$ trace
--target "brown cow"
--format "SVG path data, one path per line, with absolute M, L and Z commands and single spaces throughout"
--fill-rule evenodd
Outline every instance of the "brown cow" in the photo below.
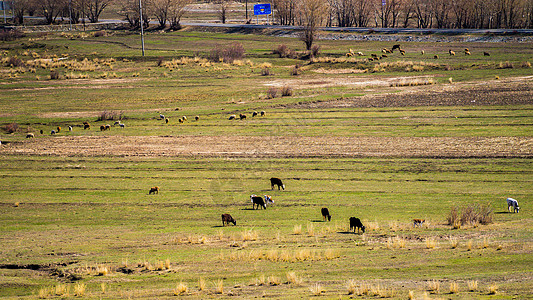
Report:
M 223 214 L 221 215 L 222 219 L 223 226 L 225 226 L 225 224 L 234 223 L 232 224 L 236 225 L 236 222 L 234 218 L 229 214 Z
M 159 187 L 158 186 L 154 186 L 156 187 L 152 187 L 149 191 L 149 194 L 153 194 L 151 193 L 156 194 L 157 192 L 157 195 L 159 191 Z

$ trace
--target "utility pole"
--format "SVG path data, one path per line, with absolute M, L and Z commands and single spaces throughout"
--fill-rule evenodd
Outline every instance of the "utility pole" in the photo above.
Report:
M 144 39 L 143 23 L 142 6 L 142 0 L 139 0 L 139 4 L 140 18 L 141 38 L 142 48 L 142 54 L 143 58 L 145 56 Z

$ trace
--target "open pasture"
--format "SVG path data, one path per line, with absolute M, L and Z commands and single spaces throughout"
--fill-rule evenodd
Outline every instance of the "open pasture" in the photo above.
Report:
M 102 298 L 132 298 L 249 299 L 253 298 L 398 299 L 506 299 L 531 297 L 533 256 L 532 215 L 532 82 L 530 61 L 533 51 L 527 43 L 405 43 L 406 56 L 392 55 L 388 61 L 370 62 L 365 58 L 345 57 L 350 48 L 369 54 L 391 46 L 388 42 L 319 41 L 322 54 L 315 60 L 280 58 L 272 52 L 280 43 L 301 52 L 303 44 L 298 39 L 247 34 L 206 33 L 186 29 L 180 32 L 147 34 L 147 57 L 140 58 L 137 36 L 119 32 L 82 36 L 62 34 L 30 35 L 20 40 L 1 43 L 4 58 L 0 72 L 0 142 L 0 297 L 7 299 Z M 216 44 L 228 45 L 237 42 L 242 44 L 247 56 L 231 63 L 207 59 Z M 464 213 L 469 207 L 490 217 L 488 224 L 447 224 L 454 208 Z M 271 195 L 275 202 L 265 210 L 253 210 L 249 195 Z M 348 218 L 359 217 L 367 229 L 364 234 L 350 232 Z M 506 197 L 518 199 L 521 209 L 518 214 L 507 212 Z M 287 189 L 270 190 L 269 177 L 281 177 Z M 469 48 L 473 55 L 446 56 L 449 48 Z M 238 224 L 222 226 L 222 213 L 230 213 Z M 332 222 L 322 222 L 321 207 L 329 207 Z M 231 115 L 247 114 L 246 120 L 228 120 Z M 293 94 L 280 96 L 280 90 L 287 85 Z M 413 218 L 426 220 L 420 227 L 413 227 Z M 51 71 L 59 71 L 59 79 L 50 79 Z M 253 112 L 266 111 L 264 116 L 251 117 Z M 91 123 L 91 128 L 83 130 L 84 121 Z M 296 64 L 300 74 L 290 74 Z M 157 185 L 160 193 L 148 194 Z M 99 129 L 109 123 L 110 130 Z

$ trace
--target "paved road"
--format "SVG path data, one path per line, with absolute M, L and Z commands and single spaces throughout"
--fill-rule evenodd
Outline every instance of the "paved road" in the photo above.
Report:
M 490 33 L 498 35 L 511 35 L 515 34 L 520 35 L 533 35 L 533 29 L 438 29 L 400 28 L 359 27 L 321 27 L 320 30 L 325 31 L 344 33 L 363 33 L 392 34 L 448 34 L 452 35 L 465 34 L 483 34 Z M 284 30 L 289 31 L 303 29 L 299 26 L 265 25 L 261 24 L 225 23 L 227 24 L 215 23 L 206 21 L 204 22 L 182 22 L 183 27 L 184 26 L 215 27 L 241 29 L 261 29 Z M 111 19 L 102 20 L 98 23 L 127 23 L 123 20 Z M 157 25 L 158 21 L 151 21 L 151 24 Z

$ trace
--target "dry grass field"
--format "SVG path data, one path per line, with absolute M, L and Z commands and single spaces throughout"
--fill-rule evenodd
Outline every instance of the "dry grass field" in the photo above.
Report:
M 186 28 L 180 32 L 147 34 L 148 57 L 140 57 L 136 36 L 123 32 L 65 34 L 33 34 L 1 44 L 0 98 L 0 299 L 380 299 L 527 299 L 532 297 L 533 202 L 533 79 L 530 63 L 533 51 L 527 43 L 406 43 L 407 57 L 391 56 L 389 65 L 344 57 L 348 48 L 375 54 L 389 42 L 318 41 L 323 51 L 319 58 L 281 58 L 272 52 L 281 42 L 297 52 L 304 46 L 297 39 L 267 35 L 201 32 Z M 232 45 L 242 43 L 246 57 L 231 63 L 209 59 L 215 44 Z M 271 195 L 275 202 L 266 209 L 252 209 L 251 195 Z M 472 56 L 444 57 L 450 47 L 471 49 Z M 359 217 L 366 228 L 365 233 L 349 229 L 349 217 Z M 519 200 L 520 213 L 509 213 L 505 200 L 508 196 Z M 283 178 L 285 190 L 271 189 L 269 178 Z M 237 224 L 222 226 L 222 213 L 232 214 Z M 328 207 L 333 220 L 324 222 L 319 209 Z M 415 228 L 412 219 L 426 220 Z M 439 53 L 442 58 L 436 63 L 432 53 Z M 483 57 L 483 49 L 489 49 L 491 57 Z M 427 57 L 420 57 L 420 48 L 426 49 Z M 157 185 L 159 193 L 149 193 Z

